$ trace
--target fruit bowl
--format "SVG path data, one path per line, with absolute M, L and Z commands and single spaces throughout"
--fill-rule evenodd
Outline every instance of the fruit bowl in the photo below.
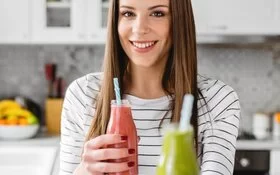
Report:
M 0 139 L 14 139 L 12 140 L 27 139 L 33 137 L 36 135 L 40 127 L 38 119 L 29 109 L 27 109 L 18 102 L 13 100 L 6 99 L 0 101 Z
M 38 132 L 39 128 L 39 124 L 35 124 L 31 125 L 0 125 L 0 139 L 11 140 L 19 140 L 31 138 L 35 136 Z

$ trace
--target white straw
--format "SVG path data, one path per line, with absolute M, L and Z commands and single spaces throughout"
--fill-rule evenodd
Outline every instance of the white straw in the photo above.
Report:
M 120 89 L 119 87 L 118 78 L 114 78 L 113 80 L 114 84 L 114 87 L 116 99 L 117 105 L 121 105 Z
M 181 117 L 179 126 L 179 130 L 181 130 L 181 131 L 189 129 L 191 116 L 192 115 L 193 103 L 194 99 L 193 95 L 189 94 L 187 94 L 184 96 L 183 103 L 181 111 Z

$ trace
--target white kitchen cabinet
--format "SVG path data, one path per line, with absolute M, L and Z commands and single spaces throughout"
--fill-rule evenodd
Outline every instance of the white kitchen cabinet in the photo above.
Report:
M 279 149 L 277 150 L 271 150 L 270 157 L 270 175 L 279 175 L 280 173 L 280 168 L 279 164 L 280 158 L 280 151 Z
M 32 43 L 41 43 L 45 44 L 52 43 L 56 44 L 59 43 L 67 44 L 84 43 L 86 40 L 85 20 L 86 16 L 85 5 L 86 5 L 84 0 L 73 0 L 57 2 L 47 2 L 47 0 L 32 0 Z
M 275 9 L 277 18 L 276 21 L 275 25 L 277 25 L 277 27 L 276 27 L 279 33 L 280 29 L 280 0 L 276 0 L 276 2 Z
M 15 43 L 27 43 L 29 42 L 30 32 L 30 21 L 29 16 L 30 16 L 29 12 L 30 6 L 30 0 L 8 0 L 6 1 L 1 1 L 0 10 L 0 21 L 1 25 L 0 30 L 0 43 L 6 43 L 4 44 Z
M 198 36 L 200 33 L 204 33 L 207 32 L 207 16 L 205 12 L 207 11 L 207 7 L 204 3 L 204 0 L 192 0 L 192 4 L 194 17 L 195 20 L 196 32 Z
M 109 0 L 87 0 L 87 3 L 86 8 L 87 6 L 86 12 L 87 10 L 86 27 L 87 31 L 86 33 L 87 37 L 87 41 L 90 43 L 105 43 L 106 38 L 106 34 L 107 18 L 109 4 Z
M 279 26 L 279 19 L 277 24 L 277 15 L 279 15 L 277 9 L 279 10 L 279 0 L 217 0 L 193 0 L 193 6 L 195 15 L 195 19 L 197 24 L 197 33 L 200 35 L 269 35 L 280 34 L 280 30 L 276 27 Z

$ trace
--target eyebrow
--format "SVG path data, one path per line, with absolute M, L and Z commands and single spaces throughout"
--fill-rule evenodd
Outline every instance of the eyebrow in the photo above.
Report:
M 160 7 L 164 7 L 169 8 L 169 6 L 165 5 L 154 5 L 156 6 L 149 7 L 148 10 L 150 10 Z M 123 5 L 121 5 L 120 8 L 125 8 L 132 9 L 136 9 L 134 7 Z

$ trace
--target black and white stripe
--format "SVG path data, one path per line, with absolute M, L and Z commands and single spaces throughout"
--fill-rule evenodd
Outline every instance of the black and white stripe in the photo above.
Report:
M 229 86 L 218 80 L 214 80 L 200 76 L 198 76 L 198 86 L 202 93 L 204 99 L 200 97 L 198 103 L 198 144 L 199 150 L 198 155 L 198 159 L 200 166 L 200 171 L 202 175 L 215 174 L 220 175 L 230 175 L 233 171 L 235 151 L 236 149 L 236 140 L 239 126 L 240 110 L 239 100 L 234 90 Z M 76 80 L 68 87 L 64 102 L 61 123 L 61 150 L 60 154 L 61 158 L 60 162 L 61 166 L 60 175 L 70 175 L 75 169 L 80 162 L 83 145 L 85 138 L 90 126 L 95 110 L 95 102 L 101 86 L 102 74 L 98 73 L 92 73 L 80 78 Z M 166 125 L 170 123 L 171 115 L 170 104 L 172 103 L 172 99 L 168 97 L 163 97 L 156 99 L 149 100 L 143 99 L 130 95 L 124 95 L 124 98 L 130 101 L 133 116 L 137 131 L 141 139 L 138 145 L 139 171 L 139 175 L 151 175 L 155 174 L 156 166 L 160 157 L 163 138 L 162 129 Z M 162 122 L 162 126 L 158 125 Z

